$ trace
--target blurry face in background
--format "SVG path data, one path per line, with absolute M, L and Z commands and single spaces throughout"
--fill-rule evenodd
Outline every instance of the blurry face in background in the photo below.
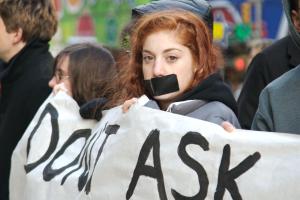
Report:
M 189 89 L 191 85 L 194 78 L 195 66 L 190 49 L 183 45 L 178 42 L 176 36 L 176 32 L 166 31 L 162 31 L 150 34 L 146 39 L 143 46 L 143 75 L 145 80 L 152 79 L 150 78 L 160 77 L 172 74 L 176 74 L 177 76 L 179 87 L 179 91 L 167 94 L 153 97 L 160 103 L 167 104 L 171 103 L 188 89 Z
M 51 87 L 53 89 L 59 85 L 62 86 L 62 82 L 64 86 L 68 93 L 68 94 L 72 96 L 71 85 L 69 73 L 69 56 L 65 56 L 61 58 L 61 59 L 58 63 L 55 70 L 54 75 L 50 81 L 49 82 L 49 87 Z

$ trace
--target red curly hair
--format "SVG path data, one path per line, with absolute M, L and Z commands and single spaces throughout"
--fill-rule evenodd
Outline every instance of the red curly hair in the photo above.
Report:
M 142 53 L 144 42 L 148 36 L 154 33 L 162 31 L 171 31 L 176 33 L 178 42 L 190 49 L 194 62 L 197 66 L 197 69 L 195 73 L 194 80 L 191 86 L 191 89 L 197 85 L 208 76 L 216 71 L 217 67 L 217 60 L 218 50 L 213 46 L 211 33 L 203 21 L 196 15 L 187 11 L 176 11 L 161 11 L 145 15 L 139 19 L 133 28 L 132 33 L 130 38 L 131 54 L 128 66 L 123 67 L 118 78 L 121 87 L 123 87 L 123 98 L 131 98 L 140 96 L 145 93 L 143 72 L 142 69 Z

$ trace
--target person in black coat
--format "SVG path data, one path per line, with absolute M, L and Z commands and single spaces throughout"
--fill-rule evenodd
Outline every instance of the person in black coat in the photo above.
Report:
M 52 1 L 46 0 L 35 1 L 31 0 L 23 1 L 25 0 L 2 0 L 0 4 L 0 59 L 2 63 L 0 69 L 0 81 L 1 85 L 0 94 L 0 199 L 4 200 L 8 199 L 8 185 L 11 155 L 16 145 L 39 107 L 46 98 L 50 94 L 51 90 L 48 86 L 48 82 L 52 76 L 53 58 L 49 50 L 48 42 L 56 32 L 57 26 L 57 20 L 55 10 L 52 4 Z
M 289 24 L 290 34 L 287 36 L 274 43 L 255 56 L 249 66 L 241 93 L 238 99 L 238 115 L 241 126 L 245 129 L 250 129 L 252 124 L 253 118 L 258 106 L 259 96 L 263 88 L 269 83 L 291 69 L 300 64 L 300 39 L 299 35 L 300 29 L 300 20 L 299 0 L 283 0 L 285 12 L 288 18 Z

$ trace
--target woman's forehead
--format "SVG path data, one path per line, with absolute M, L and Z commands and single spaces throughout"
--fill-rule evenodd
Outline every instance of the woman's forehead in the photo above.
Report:
M 63 55 L 58 59 L 57 63 L 56 68 L 59 69 L 66 71 L 68 71 L 69 60 L 69 56 L 67 55 Z

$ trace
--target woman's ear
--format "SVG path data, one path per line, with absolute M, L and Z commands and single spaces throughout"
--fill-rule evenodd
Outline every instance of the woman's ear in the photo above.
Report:
M 295 11 L 297 10 L 292 10 L 291 16 L 292 20 L 294 26 L 298 33 L 299 31 L 300 33 L 300 16 L 299 12 Z

